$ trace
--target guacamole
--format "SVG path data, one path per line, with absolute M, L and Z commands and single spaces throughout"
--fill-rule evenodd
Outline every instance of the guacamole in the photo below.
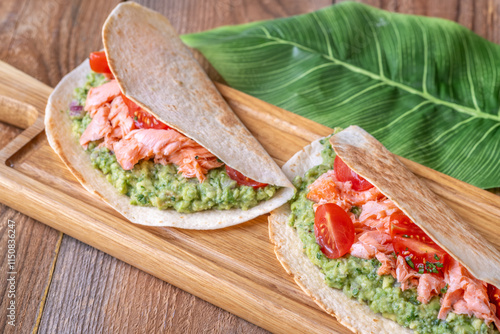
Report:
M 87 151 L 92 165 L 106 176 L 108 180 L 120 193 L 129 196 L 131 205 L 152 206 L 162 209 L 174 209 L 180 212 L 188 213 L 212 209 L 225 210 L 235 208 L 247 210 L 261 202 L 272 198 L 279 187 L 271 185 L 256 189 L 252 187 L 240 185 L 229 177 L 224 166 L 209 171 L 204 182 L 200 183 L 197 178 L 185 178 L 178 171 L 174 164 L 164 165 L 145 160 L 136 164 L 132 170 L 124 170 L 118 163 L 114 154 L 106 148 L 99 148 L 97 142 L 91 142 L 88 146 Z M 82 87 L 75 89 L 74 96 L 77 104 L 83 106 L 90 88 L 102 85 L 106 80 L 102 74 L 91 73 L 87 78 L 87 82 Z M 75 140 L 79 139 L 91 121 L 90 114 L 83 112 L 79 115 L 69 117 L 72 119 L 72 130 Z
M 421 304 L 417 299 L 417 293 L 415 288 L 402 291 L 394 278 L 390 275 L 378 276 L 377 271 L 381 264 L 377 259 L 366 260 L 348 255 L 338 259 L 329 259 L 321 251 L 314 234 L 314 217 L 313 202 L 306 198 L 308 191 L 306 187 L 328 170 L 332 169 L 335 154 L 327 138 L 323 143 L 324 147 L 322 152 L 323 164 L 312 168 L 302 177 L 298 177 L 293 181 L 298 191 L 291 201 L 292 213 L 288 223 L 295 229 L 303 243 L 304 251 L 312 262 L 324 273 L 326 284 L 332 288 L 340 289 L 348 296 L 368 305 L 375 312 L 419 333 L 500 333 L 494 328 L 494 324 L 486 325 L 485 321 L 477 318 L 464 315 L 458 315 L 452 312 L 448 314 L 446 321 L 439 320 L 437 317 L 440 307 L 439 297 L 435 296 L 427 305 Z

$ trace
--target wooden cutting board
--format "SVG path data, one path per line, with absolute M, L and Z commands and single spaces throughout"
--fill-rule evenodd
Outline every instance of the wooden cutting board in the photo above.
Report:
M 0 105 L 0 120 L 27 129 L 0 151 L 0 201 L 15 209 L 113 256 L 273 332 L 284 333 L 295 331 L 306 333 L 351 332 L 319 309 L 300 289 L 286 273 L 274 256 L 273 248 L 268 240 L 267 215 L 237 226 L 215 231 L 196 231 L 171 228 L 152 228 L 132 224 L 111 208 L 85 191 L 49 146 L 43 128 L 43 117 L 46 100 L 53 89 L 4 63 L 0 61 L 0 94 L 30 104 L 20 111 L 14 106 L 6 108 Z M 236 113 L 277 162 L 281 165 L 297 151 L 313 140 L 330 133 L 331 129 L 266 103 L 223 85 L 216 85 Z M 476 228 L 500 250 L 500 197 L 404 159 L 409 168 L 428 183 L 429 187 Z M 3 105 L 13 102 L 1 98 Z

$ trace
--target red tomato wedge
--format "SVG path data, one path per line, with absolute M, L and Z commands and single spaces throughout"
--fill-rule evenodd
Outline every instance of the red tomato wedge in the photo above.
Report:
M 121 96 L 122 97 L 124 102 L 127 106 L 129 110 L 129 114 L 133 117 L 135 116 L 135 112 L 141 110 L 141 106 L 140 108 L 136 103 L 129 99 L 122 93 Z
M 413 228 L 413 223 L 408 216 L 404 214 L 399 212 L 396 212 L 391 215 L 390 219 L 391 223 L 391 237 L 394 237 L 396 235 L 407 235 L 408 233 L 413 234 L 418 234 L 417 230 Z
M 94 52 L 90 53 L 89 60 L 92 71 L 99 73 L 107 74 L 111 74 L 111 71 L 108 64 L 105 52 L 103 51 L 97 51 L 99 52 Z
M 433 242 L 425 243 L 410 237 L 407 238 L 397 235 L 393 237 L 393 244 L 396 254 L 404 257 L 408 266 L 420 273 L 429 273 L 443 275 L 443 269 L 447 264 L 449 259 L 447 254 L 443 249 Z
M 343 182 L 351 181 L 352 185 L 352 189 L 356 191 L 364 191 L 369 189 L 373 187 L 373 185 L 362 177 L 356 173 L 345 164 L 339 156 L 336 156 L 334 162 L 334 167 L 335 175 L 338 181 Z
M 342 208 L 335 204 L 331 203 L 327 203 L 317 207 L 315 218 L 314 228 L 316 239 L 326 257 L 333 259 L 339 258 L 348 253 L 351 247 L 354 242 L 355 234 L 354 224 L 347 213 Z
M 258 182 L 249 178 L 245 176 L 241 173 L 234 169 L 226 165 L 226 171 L 229 177 L 236 182 L 241 185 L 250 186 L 254 188 L 255 189 L 261 188 L 267 186 L 267 184 Z
M 397 212 L 390 215 L 390 227 L 391 237 L 398 235 L 406 238 L 410 238 L 426 243 L 434 243 L 430 237 L 417 225 L 412 222 L 409 217 L 402 213 Z
M 490 284 L 488 284 L 487 291 L 488 291 L 488 295 L 490 299 L 490 302 L 496 306 L 496 316 L 500 318 L 500 289 Z
M 129 114 L 134 120 L 136 127 L 140 129 L 164 129 L 166 130 L 171 128 L 162 122 L 157 120 L 154 116 L 145 111 L 139 106 L 131 100 L 127 98 L 124 94 L 121 94 L 122 97 L 129 110 Z

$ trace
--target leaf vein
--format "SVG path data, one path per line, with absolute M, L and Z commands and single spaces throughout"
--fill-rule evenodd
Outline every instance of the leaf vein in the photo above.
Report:
M 477 119 L 477 117 L 471 117 L 454 125 L 453 127 L 443 132 L 438 136 L 434 139 L 432 141 L 428 142 L 424 145 L 420 146 L 420 149 L 430 146 L 437 142 L 443 137 L 449 133 L 454 131 L 460 127 L 461 126 L 475 119 Z
M 480 143 L 484 141 L 487 136 L 488 136 L 490 132 L 492 132 L 495 128 L 500 127 L 500 123 L 498 123 L 494 125 L 490 127 L 491 128 L 487 131 L 485 133 L 481 138 L 473 147 L 469 152 L 466 158 L 469 158 L 473 152 L 474 152 Z
M 432 102 L 428 101 L 424 101 L 422 102 L 410 110 L 409 110 L 401 115 L 391 122 L 385 126 L 380 128 L 372 133 L 374 135 L 379 132 L 389 127 L 398 122 L 402 119 L 416 111 L 421 107 Z
M 474 84 L 472 78 L 471 67 L 470 69 L 471 64 L 470 63 L 471 61 L 469 57 L 468 49 L 466 43 L 466 36 L 462 39 L 463 47 L 464 45 L 465 62 L 467 74 L 467 76 L 469 83 L 471 92 L 471 96 L 473 101 L 473 103 L 477 111 L 480 111 L 477 101 L 475 93 L 475 89 Z
M 326 63 L 319 65 L 312 68 L 291 80 L 282 85 L 274 87 L 275 88 L 266 90 L 267 93 L 273 92 L 279 90 L 288 86 L 294 83 L 313 72 L 319 69 L 330 66 L 337 66 L 337 64 L 331 63 Z
M 331 47 L 329 38 L 325 28 L 322 23 L 317 16 L 318 15 L 314 12 L 313 11 L 313 16 L 320 28 L 324 36 L 325 40 L 327 44 L 328 53 L 330 57 L 333 57 L 333 55 Z
M 428 47 L 427 36 L 423 28 L 419 24 L 419 26 L 422 31 L 423 40 L 424 58 L 423 78 L 422 81 L 422 89 L 424 94 L 428 94 L 427 87 L 427 81 L 428 61 Z
M 305 51 L 321 55 L 321 56 L 337 65 L 340 65 L 353 72 L 361 74 L 371 78 L 385 83 L 386 85 L 395 87 L 403 90 L 415 95 L 420 96 L 430 101 L 435 104 L 447 106 L 456 111 L 478 118 L 491 119 L 496 121 L 500 121 L 500 115 L 494 115 L 483 112 L 479 110 L 454 103 L 442 100 L 432 95 L 418 90 L 401 83 L 392 80 L 386 77 L 381 76 L 359 67 L 340 60 L 334 57 L 331 57 L 320 52 L 297 43 L 273 36 L 267 37 L 266 38 L 274 40 L 282 44 L 286 44 L 294 46 Z
M 366 88 L 363 90 L 353 95 L 347 99 L 336 105 L 336 107 L 338 107 L 347 103 L 352 100 L 377 87 L 384 85 L 383 83 L 378 83 Z
M 373 36 L 375 42 L 377 54 L 377 58 L 379 69 L 379 75 L 381 78 L 385 78 L 383 67 L 383 65 L 381 51 L 379 40 L 377 34 L 373 28 L 372 23 L 372 21 L 367 17 L 366 16 L 364 12 L 360 13 L 364 16 L 367 22 L 367 26 L 370 30 Z
M 268 28 L 262 27 L 261 26 L 261 31 L 262 29 L 267 38 L 272 38 L 271 34 L 270 33 L 267 29 Z

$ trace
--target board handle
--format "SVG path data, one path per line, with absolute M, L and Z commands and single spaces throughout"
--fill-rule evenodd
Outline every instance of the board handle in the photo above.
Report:
M 38 115 L 38 111 L 32 106 L 28 104 L 22 102 L 15 99 L 10 98 L 6 96 L 0 95 L 0 121 L 13 125 L 22 129 L 26 129 L 35 123 L 36 119 Z
M 8 161 L 15 153 L 19 151 L 34 138 L 44 130 L 44 123 L 43 114 L 41 113 L 33 106 L 6 96 L 0 95 L 0 121 L 1 121 L 25 130 L 16 137 L 3 148 L 0 151 L 0 162 L 3 164 L 10 165 Z

